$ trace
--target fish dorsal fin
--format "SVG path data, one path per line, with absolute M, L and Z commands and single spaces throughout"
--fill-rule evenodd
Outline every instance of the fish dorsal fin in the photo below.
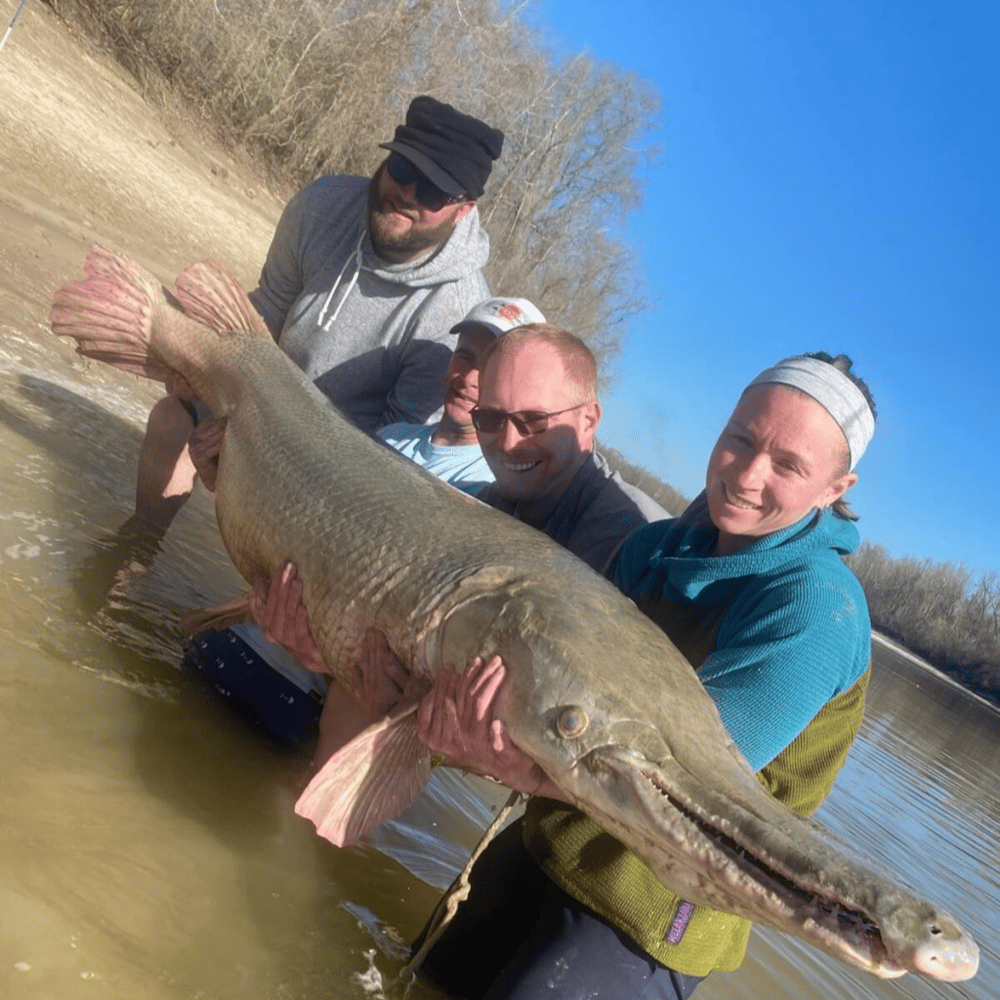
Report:
M 220 265 L 210 260 L 193 264 L 180 273 L 175 280 L 176 297 L 186 315 L 221 335 L 239 332 L 248 332 L 271 341 L 271 334 L 240 284 L 232 274 Z
M 315 823 L 318 834 L 340 847 L 353 845 L 364 835 L 405 810 L 425 786 L 430 772 L 430 751 L 418 738 L 414 703 L 401 714 L 398 710 L 385 719 L 365 730 L 335 753 L 315 776 L 296 803 L 295 812 Z

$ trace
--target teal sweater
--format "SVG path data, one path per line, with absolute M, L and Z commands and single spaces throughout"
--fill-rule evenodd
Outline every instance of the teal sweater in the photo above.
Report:
M 680 519 L 654 523 L 631 535 L 616 563 L 613 579 L 669 634 L 706 683 L 736 744 L 744 751 L 768 792 L 798 812 L 811 813 L 828 793 L 860 726 L 868 675 L 870 627 L 863 591 L 840 557 L 859 544 L 855 526 L 828 511 L 814 512 L 796 524 L 757 541 L 736 556 L 708 557 L 717 534 L 702 503 L 696 501 Z M 531 799 L 525 814 L 525 845 L 538 864 L 561 887 L 617 927 L 663 965 L 689 975 L 705 975 L 713 969 L 736 969 L 743 959 L 751 927 L 750 921 L 700 905 L 693 907 L 665 888 L 639 859 L 577 809 L 555 800 Z
M 760 770 L 794 740 L 827 702 L 852 686 L 868 670 L 872 629 L 861 584 L 840 557 L 856 549 L 860 539 L 855 525 L 826 509 L 810 513 L 796 524 L 762 538 L 734 556 L 708 556 L 718 534 L 698 500 L 680 518 L 653 523 L 631 535 L 621 551 L 611 579 L 636 602 L 660 592 L 677 601 L 702 607 L 727 607 L 713 651 L 698 667 L 699 677 L 715 701 L 728 732 L 755 770 Z

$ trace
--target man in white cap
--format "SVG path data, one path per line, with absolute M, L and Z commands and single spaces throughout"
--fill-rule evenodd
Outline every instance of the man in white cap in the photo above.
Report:
M 471 414 L 478 400 L 480 374 L 485 355 L 497 337 L 514 328 L 528 324 L 546 322 L 543 314 L 528 300 L 521 298 L 496 297 L 477 304 L 450 332 L 459 336 L 444 379 L 444 407 L 441 419 L 436 424 L 394 423 L 378 431 L 378 437 L 437 477 L 474 496 L 495 478 L 481 451 Z

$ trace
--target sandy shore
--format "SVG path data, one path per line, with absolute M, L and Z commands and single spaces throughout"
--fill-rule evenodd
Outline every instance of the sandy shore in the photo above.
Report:
M 193 261 L 211 256 L 232 269 L 246 286 L 253 288 L 282 204 L 259 183 L 245 178 L 222 151 L 173 122 L 168 126 L 137 90 L 133 80 L 44 6 L 30 3 L 0 53 L 0 228 L 0 332 L 48 336 L 47 313 L 52 291 L 67 278 L 82 275 L 81 266 L 89 244 L 101 242 L 123 250 L 167 280 Z

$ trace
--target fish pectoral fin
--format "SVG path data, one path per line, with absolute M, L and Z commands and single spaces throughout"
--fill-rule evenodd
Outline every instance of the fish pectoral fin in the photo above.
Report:
M 192 635 L 207 629 L 221 630 L 240 623 L 254 620 L 250 613 L 249 606 L 250 590 L 236 598 L 223 604 L 203 609 L 196 609 L 182 613 L 180 617 L 180 626 L 187 634 Z
M 430 750 L 418 739 L 415 713 L 411 711 L 402 716 L 397 712 L 365 730 L 335 753 L 310 782 L 296 804 L 296 813 L 312 821 L 320 835 L 340 847 L 353 845 L 365 834 L 404 811 L 413 801 L 426 784 L 430 771 Z

